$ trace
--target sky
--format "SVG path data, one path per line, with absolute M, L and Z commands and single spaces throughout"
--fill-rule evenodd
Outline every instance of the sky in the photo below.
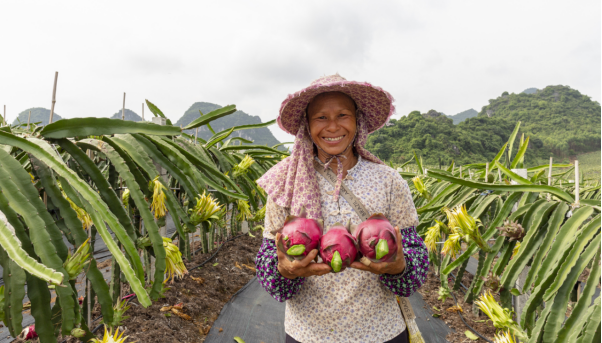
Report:
M 338 73 L 349 80 L 370 82 L 390 92 L 396 100 L 397 118 L 414 110 L 424 113 L 432 109 L 451 115 L 473 108 L 478 111 L 505 91 L 518 93 L 530 87 L 543 88 L 549 85 L 567 85 L 601 102 L 601 1 L 514 0 L 498 1 L 334 1 L 133 1 L 6 1 L 0 2 L 0 105 L 6 105 L 7 121 L 12 122 L 21 111 L 33 107 L 50 108 L 54 73 L 59 72 L 55 112 L 65 118 L 93 116 L 108 117 L 120 110 L 126 92 L 126 107 L 139 114 L 145 98 L 153 102 L 175 123 L 194 102 L 205 101 L 221 105 L 236 104 L 237 108 L 266 121 L 276 118 L 282 101 L 290 94 L 307 86 L 317 77 Z M 269 128 L 280 141 L 289 141 L 293 138 L 274 125 Z M 144 109 L 147 120 L 151 111 Z

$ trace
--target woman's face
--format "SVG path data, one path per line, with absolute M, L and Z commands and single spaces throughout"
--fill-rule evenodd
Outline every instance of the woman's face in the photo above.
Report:
M 308 118 L 310 133 L 314 142 L 323 150 L 330 155 L 336 155 L 341 154 L 354 139 L 357 127 L 355 105 L 352 99 L 343 93 L 336 92 L 318 94 L 310 103 L 308 107 Z

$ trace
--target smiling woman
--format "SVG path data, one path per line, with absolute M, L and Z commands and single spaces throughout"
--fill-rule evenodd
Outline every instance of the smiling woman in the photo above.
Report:
M 387 166 L 364 148 L 368 134 L 382 127 L 394 112 L 390 94 L 367 83 L 348 81 L 337 74 L 317 79 L 308 87 L 288 97 L 281 106 L 278 122 L 282 129 L 296 136 L 292 154 L 272 168 L 257 181 L 268 194 L 266 209 L 264 240 L 256 259 L 258 281 L 276 300 L 287 302 L 284 324 L 288 342 L 408 342 L 407 326 L 396 300 L 396 296 L 409 297 L 424 282 L 428 268 L 428 255 L 422 240 L 415 231 L 418 219 L 408 185 L 395 170 Z M 346 261 L 344 269 L 318 259 L 318 249 L 311 250 L 303 259 L 290 259 L 274 242 L 282 240 L 279 232 L 289 215 L 298 216 L 305 208 L 309 219 L 323 219 L 326 229 L 322 235 L 342 227 L 340 223 L 358 225 L 364 220 L 339 192 L 344 185 L 369 212 L 383 214 L 395 229 L 397 246 L 395 257 L 387 262 Z M 327 180 L 322 174 L 322 169 L 337 172 L 336 180 Z

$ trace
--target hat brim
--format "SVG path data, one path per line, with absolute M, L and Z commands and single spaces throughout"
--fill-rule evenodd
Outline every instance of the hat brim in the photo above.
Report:
M 358 108 L 363 113 L 368 133 L 372 133 L 382 127 L 388 122 L 390 117 L 395 113 L 394 99 L 389 93 L 380 88 L 365 82 L 347 81 L 338 81 L 323 85 L 321 84 L 310 86 L 288 96 L 282 103 L 277 121 L 280 128 L 285 131 L 293 135 L 297 134 L 308 104 L 315 96 L 321 93 L 337 91 L 347 94 L 355 101 Z

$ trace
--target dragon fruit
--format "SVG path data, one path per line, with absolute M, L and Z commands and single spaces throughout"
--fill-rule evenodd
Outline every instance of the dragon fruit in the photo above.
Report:
M 372 262 L 390 262 L 395 260 L 397 253 L 397 248 L 398 244 L 396 235 L 393 227 L 384 215 L 379 213 L 371 216 L 365 221 L 360 224 L 354 232 L 355 237 L 358 243 L 360 252 Z
M 288 216 L 285 221 L 283 227 L 272 232 L 272 234 L 281 233 L 280 239 L 277 243 L 280 250 L 286 253 L 289 260 L 302 260 L 311 251 L 318 248 L 319 242 L 322 235 L 323 227 L 323 220 L 306 219 L 306 212 L 303 207 L 298 217 L 294 216 Z
M 346 227 L 341 224 L 337 223 L 324 234 L 320 240 L 320 249 L 319 253 L 324 263 L 329 264 L 334 272 L 339 272 L 350 266 L 351 264 L 356 258 L 358 250 L 356 240 L 350 233 L 350 223 Z

